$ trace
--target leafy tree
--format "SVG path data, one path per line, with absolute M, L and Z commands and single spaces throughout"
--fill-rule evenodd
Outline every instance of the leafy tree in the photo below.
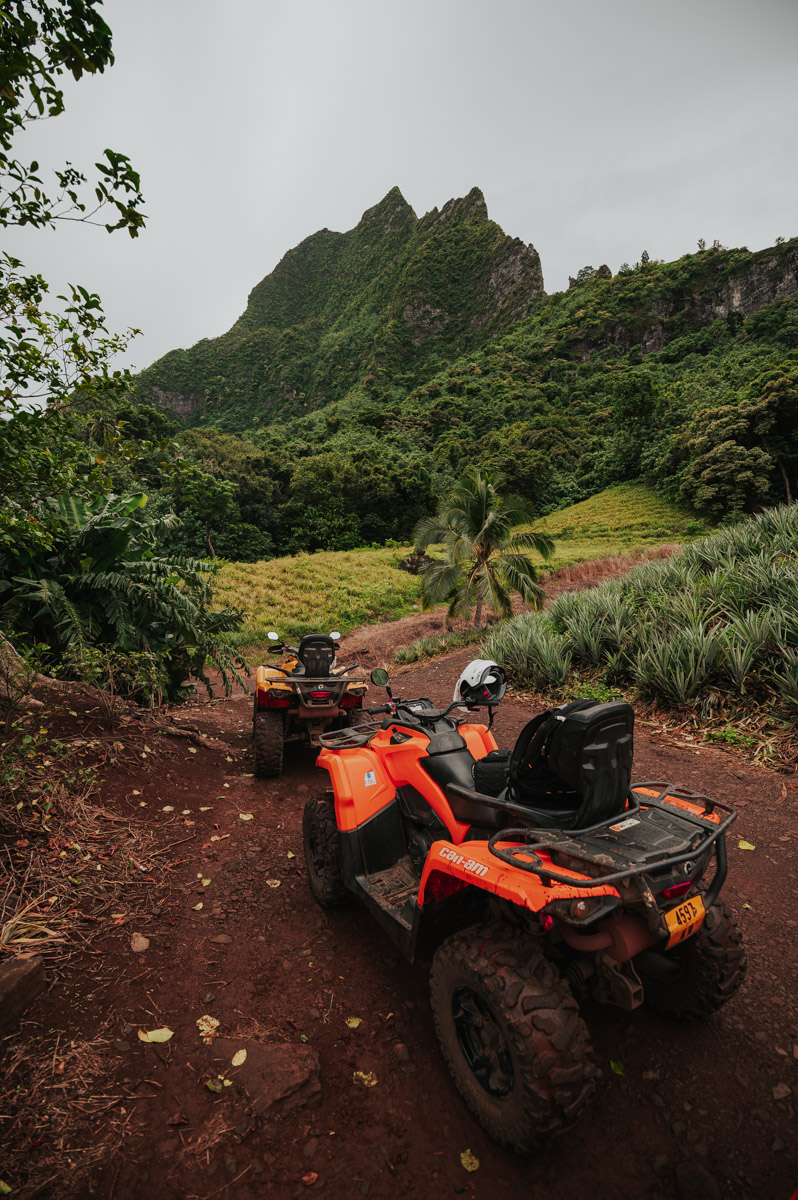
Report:
M 424 607 L 449 601 L 448 615 L 468 618 L 474 608 L 474 626 L 481 625 L 483 605 L 504 618 L 512 614 L 512 595 L 517 592 L 525 602 L 541 607 L 542 590 L 537 582 L 537 571 L 529 556 L 533 550 L 548 560 L 554 550 L 553 541 L 547 535 L 517 526 L 530 523 L 535 517 L 526 503 L 518 499 L 501 497 L 496 478 L 474 472 L 465 477 L 446 497 L 437 514 L 422 519 L 416 527 L 413 538 L 419 552 L 434 544 L 443 543 L 444 559 L 432 561 L 421 576 Z
M 697 413 L 693 423 L 693 432 L 688 443 L 691 460 L 684 474 L 681 491 L 682 497 L 697 510 L 717 519 L 732 512 L 752 512 L 764 502 L 770 493 L 773 461 L 761 444 L 761 434 L 769 429 L 771 421 L 764 405 L 749 402 L 737 405 L 724 405 Z
M 213 610 L 210 582 L 215 569 L 208 563 L 165 556 L 158 551 L 163 525 L 175 521 L 175 516 L 149 517 L 145 495 L 99 497 L 88 504 L 76 495 L 63 494 L 49 500 L 48 545 L 8 549 L 0 558 L 0 617 L 30 644 L 46 643 L 49 665 L 59 667 L 67 677 L 81 677 L 88 663 L 93 673 L 97 654 L 136 655 L 134 675 L 140 678 L 142 655 L 151 663 L 153 684 L 149 699 L 181 697 L 186 679 L 192 675 L 208 683 L 204 662 L 209 658 L 222 672 L 226 686 L 242 664 L 224 636 L 239 625 L 241 614 L 233 608 Z M 115 673 L 124 676 L 124 666 Z
M 58 116 L 65 107 L 59 80 L 67 72 L 78 81 L 84 74 L 101 72 L 113 62 L 110 29 L 99 14 L 100 0 L 5 0 L 0 9 L 0 36 L 4 50 L 0 62 L 0 225 L 52 226 L 58 219 L 104 225 L 109 232 L 124 228 L 135 238 L 144 222 L 139 177 L 126 156 L 106 148 L 103 159 L 95 164 L 98 176 L 86 189 L 87 178 L 68 164 L 54 171 L 56 189 L 51 192 L 40 175 L 38 162 L 25 163 L 10 156 L 15 138 L 33 122 Z M 112 211 L 111 219 L 103 222 L 95 219 L 104 208 Z

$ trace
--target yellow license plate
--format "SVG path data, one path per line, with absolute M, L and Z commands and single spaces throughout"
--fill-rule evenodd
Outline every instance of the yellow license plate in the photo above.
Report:
M 694 896 L 665 913 L 665 918 L 670 934 L 666 949 L 668 949 L 680 943 L 697 932 L 703 922 L 705 915 L 705 908 L 701 896 Z

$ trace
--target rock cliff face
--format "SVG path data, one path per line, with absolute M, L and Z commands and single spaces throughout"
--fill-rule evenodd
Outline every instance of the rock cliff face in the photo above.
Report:
M 252 289 L 245 312 L 226 335 L 168 354 L 139 376 L 138 393 L 192 422 L 210 419 L 236 429 L 291 416 L 339 399 L 355 386 L 415 386 L 444 360 L 472 350 L 524 318 L 544 296 L 541 263 L 534 247 L 506 235 L 489 217 L 483 195 L 478 188 L 418 218 L 396 187 L 381 202 L 365 212 L 357 226 L 344 234 L 323 229 L 286 254 L 273 272 Z
M 747 251 L 718 252 L 706 251 L 702 255 L 690 256 L 694 263 L 689 280 L 669 286 L 663 293 L 637 309 L 634 322 L 607 323 L 602 331 L 580 344 L 581 356 L 585 360 L 596 350 L 612 345 L 625 353 L 637 344 L 644 353 L 660 350 L 680 334 L 708 325 L 719 319 L 728 320 L 734 313 L 744 320 L 766 306 L 798 295 L 798 244 L 793 242 L 752 254 Z

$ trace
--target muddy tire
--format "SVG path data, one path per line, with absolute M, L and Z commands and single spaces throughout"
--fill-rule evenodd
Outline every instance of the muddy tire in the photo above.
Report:
M 310 887 L 316 900 L 325 908 L 339 907 L 355 899 L 343 883 L 340 834 L 336 822 L 333 796 L 330 791 L 310 797 L 306 802 L 303 813 L 303 845 Z
M 708 909 L 703 924 L 697 934 L 668 951 L 647 950 L 634 958 L 633 962 L 643 985 L 645 1003 L 665 1017 L 678 1020 L 702 1019 L 710 1016 L 722 1007 L 738 990 L 745 976 L 747 960 L 739 927 L 728 905 L 719 901 Z
M 283 713 L 272 711 L 256 711 L 253 720 L 253 743 L 254 775 L 259 778 L 272 778 L 277 777 L 282 773 L 285 730 Z
M 431 1003 L 441 1048 L 456 1084 L 468 1107 L 492 1137 L 520 1152 L 532 1151 L 544 1137 L 569 1128 L 592 1094 L 596 1074 L 589 1036 L 568 986 L 553 964 L 514 928 L 500 925 L 480 925 L 456 934 L 440 945 L 433 960 L 430 978 Z

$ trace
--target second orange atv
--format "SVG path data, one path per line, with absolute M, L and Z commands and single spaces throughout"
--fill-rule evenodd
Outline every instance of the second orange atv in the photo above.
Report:
M 493 1137 L 523 1152 L 572 1123 L 594 1090 L 596 1072 L 587 1029 L 579 1013 L 574 992 L 630 1010 L 644 1002 L 673 1019 L 706 1017 L 728 1001 L 743 980 L 746 960 L 737 923 L 719 895 L 726 876 L 725 834 L 736 815 L 726 804 L 663 781 L 630 786 L 634 712 L 628 704 L 583 700 L 554 709 L 528 723 L 512 753 L 499 751 L 491 731 L 494 708 L 507 688 L 502 671 L 494 662 L 476 662 L 460 677 L 453 704 L 441 710 L 426 699 L 396 700 L 368 712 L 385 717 L 378 725 L 322 734 L 318 764 L 329 773 L 330 789 L 308 800 L 302 823 L 310 888 L 324 907 L 359 898 L 410 960 L 423 930 L 437 940 L 430 976 L 432 1010 L 444 1057 L 469 1108 Z M 489 724 L 476 723 L 472 713 L 482 704 L 488 708 Z M 371 682 L 387 686 L 387 672 L 374 670 Z
M 267 636 L 273 644 L 268 653 L 282 656 L 278 665 L 257 667 L 253 714 L 253 742 L 254 774 L 261 779 L 281 775 L 285 742 L 295 740 L 304 741 L 313 746 L 319 745 L 319 734 L 328 729 L 353 724 L 361 710 L 367 687 L 365 679 L 352 679 L 348 674 L 357 663 L 336 669 L 336 655 L 341 635 L 336 632 L 326 635 L 312 634 L 304 636 L 297 647 L 286 646 L 273 631 Z

